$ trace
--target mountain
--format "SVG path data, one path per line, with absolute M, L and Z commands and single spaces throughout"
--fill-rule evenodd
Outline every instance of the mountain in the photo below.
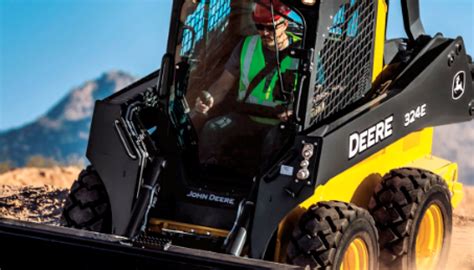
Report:
M 114 71 L 105 73 L 97 79 L 88 81 L 73 90 L 59 101 L 55 106 L 44 115 L 40 117 L 35 121 L 18 128 L 5 131 L 0 133 L 0 162 L 8 160 L 12 162 L 15 166 L 23 166 L 31 156 L 38 155 L 51 158 L 65 163 L 73 161 L 82 160 L 85 154 L 94 103 L 96 99 L 102 99 L 121 89 L 135 81 L 135 78 L 126 73 L 118 71 Z

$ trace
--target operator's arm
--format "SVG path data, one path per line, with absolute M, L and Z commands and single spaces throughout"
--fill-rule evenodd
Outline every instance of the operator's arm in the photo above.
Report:
M 231 88 L 237 83 L 236 77 L 231 73 L 227 70 L 224 70 L 224 71 L 216 82 L 210 87 L 209 92 L 211 94 L 214 99 L 215 104 L 219 104 L 225 97 L 228 93 Z
M 223 101 L 225 97 L 236 82 L 236 77 L 228 71 L 224 69 L 224 71 L 215 83 L 211 85 L 210 89 L 208 91 L 210 95 L 206 100 L 202 100 L 202 97 L 197 97 L 195 105 L 195 111 L 202 114 L 206 114 L 215 104 L 218 104 Z
M 234 49 L 230 57 L 225 65 L 224 71 L 221 75 L 210 87 L 208 91 L 211 96 L 204 100 L 198 97 L 195 104 L 195 111 L 202 114 L 206 114 L 214 105 L 214 104 L 218 104 L 223 101 L 225 97 L 228 93 L 238 82 L 239 75 L 240 71 L 240 54 L 242 46 L 242 41 Z

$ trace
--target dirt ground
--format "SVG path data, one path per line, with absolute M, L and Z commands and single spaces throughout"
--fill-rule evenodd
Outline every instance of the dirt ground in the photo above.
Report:
M 5 185 L 22 187 L 27 186 L 34 186 L 36 187 L 46 185 L 53 186 L 57 188 L 70 188 L 73 182 L 77 177 L 81 169 L 77 167 L 71 167 L 63 167 L 41 168 L 20 168 L 11 170 L 0 175 L 0 185 Z
M 67 167 L 65 168 L 57 167 L 48 169 L 32 168 L 28 168 L 16 169 L 0 175 L 0 216 L 4 217 L 48 224 L 53 225 L 59 225 L 61 211 L 65 199 L 68 193 L 68 189 L 79 173 L 81 169 L 73 167 Z M 465 195 L 461 205 L 454 212 L 454 225 L 447 269 L 458 270 L 474 270 L 474 186 L 464 186 Z
M 454 210 L 454 224 L 448 263 L 448 269 L 453 270 L 474 270 L 474 186 L 464 186 L 464 198 L 459 207 Z
M 63 204 L 70 187 L 81 170 L 76 167 L 54 167 L 52 168 L 22 168 L 9 171 L 0 175 L 0 216 L 9 218 L 55 225 L 59 225 L 59 220 Z

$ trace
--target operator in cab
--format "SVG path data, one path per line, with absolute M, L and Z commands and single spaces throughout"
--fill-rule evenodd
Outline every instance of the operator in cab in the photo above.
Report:
M 274 147 L 273 143 L 282 141 L 274 137 L 282 135 L 274 131 L 278 123 L 287 122 L 292 115 L 292 108 L 297 78 L 298 60 L 291 57 L 289 52 L 291 48 L 300 46 L 301 37 L 288 31 L 290 9 L 278 0 L 264 0 L 255 4 L 252 16 L 258 34 L 245 37 L 234 49 L 225 65 L 224 70 L 220 76 L 205 94 L 195 100 L 194 113 L 197 117 L 206 118 L 208 114 L 214 107 L 222 102 L 232 89 L 237 89 L 237 93 L 230 93 L 235 95 L 235 110 L 228 114 L 208 119 L 201 132 L 200 138 L 206 138 L 200 141 L 200 160 L 205 164 L 217 163 L 225 167 L 252 168 L 258 167 L 263 156 L 255 153 L 271 152 Z

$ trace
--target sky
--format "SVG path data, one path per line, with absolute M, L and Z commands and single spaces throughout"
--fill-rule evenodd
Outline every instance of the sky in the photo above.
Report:
M 162 56 L 165 50 L 171 7 L 171 0 L 0 0 L 0 131 L 21 126 L 36 119 L 45 113 L 70 91 L 88 80 L 95 79 L 105 72 L 113 70 L 124 71 L 141 78 L 159 68 Z M 474 0 L 420 0 L 423 24 L 429 34 L 441 32 L 450 37 L 463 36 L 470 52 L 474 55 Z M 391 4 L 387 37 L 399 37 L 404 35 L 399 4 L 399 0 L 392 0 Z

